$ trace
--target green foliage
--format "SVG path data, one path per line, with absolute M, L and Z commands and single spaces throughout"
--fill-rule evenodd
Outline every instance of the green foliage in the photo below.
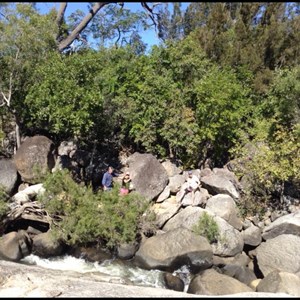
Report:
M 131 45 L 137 54 L 141 54 L 145 51 L 146 45 L 143 43 L 139 34 L 140 31 L 149 27 L 146 22 L 147 16 L 145 12 L 133 12 L 126 8 L 126 3 L 124 7 L 120 7 L 116 5 L 110 5 L 106 6 L 93 18 L 90 30 L 93 34 L 93 38 L 99 41 L 100 46 L 109 46 L 113 45 L 117 46 L 121 46 Z
M 300 67 L 298 66 L 291 69 L 280 69 L 275 73 L 275 77 L 274 82 L 271 86 L 267 101 L 264 103 L 263 108 L 266 115 L 275 119 L 282 125 L 289 130 L 295 125 L 300 124 Z
M 298 59 L 300 34 L 298 29 L 299 23 L 299 10 L 296 8 L 297 4 L 293 2 L 285 3 L 255 3 L 216 3 L 191 3 L 188 7 L 184 17 L 185 29 L 185 34 L 195 33 L 200 46 L 205 52 L 209 58 L 223 66 L 227 65 L 234 68 L 242 66 L 246 66 L 255 75 L 253 79 L 253 86 L 255 90 L 260 93 L 267 93 L 269 85 L 272 82 L 273 72 L 277 67 L 294 66 L 298 64 Z
M 158 27 L 159 33 L 158 33 L 160 38 L 164 41 L 171 40 L 180 40 L 183 36 L 183 28 L 184 24 L 183 19 L 181 8 L 181 3 L 179 2 L 175 2 L 171 3 L 165 3 L 165 5 L 164 6 L 160 8 L 159 12 L 158 12 L 160 17 L 159 19 L 160 21 Z M 169 8 L 169 4 L 173 5 L 173 10 L 171 15 Z
M 1 184 L 0 186 L 0 220 L 2 220 L 5 215 L 6 217 L 6 215 L 9 210 L 8 202 L 9 198 L 9 197 L 4 188 Z
M 30 77 L 37 62 L 47 57 L 47 52 L 56 46 L 54 36 L 56 28 L 53 26 L 54 14 L 40 16 L 31 5 L 18 3 L 15 8 L 8 6 L 2 13 L 6 17 L 0 20 L 0 27 L 1 31 L 0 42 L 0 65 L 2 71 L 0 75 L 0 90 L 8 99 L 11 95 L 13 98 L 5 105 L 18 109 L 22 106 L 22 97 L 27 89 L 30 81 Z M 21 116 L 21 110 L 17 111 Z
M 271 204 L 271 198 L 269 194 L 268 196 L 263 186 L 258 185 L 254 179 L 251 185 L 251 189 L 246 191 L 245 192 L 241 197 L 241 198 L 237 204 L 239 211 L 240 216 L 244 219 L 248 217 L 257 216 L 261 221 Z
M 82 54 L 81 53 L 70 56 L 64 57 L 57 53 L 53 53 L 45 63 L 40 65 L 36 70 L 35 75 L 35 83 L 31 88 L 25 100 L 28 110 L 27 126 L 47 129 L 50 133 L 68 137 L 73 136 L 81 138 L 93 135 L 96 125 L 100 125 L 103 120 L 103 96 L 100 89 L 100 84 L 97 80 L 96 74 L 100 71 L 100 61 L 97 60 L 97 55 L 90 52 Z
M 198 235 L 200 235 L 206 237 L 210 243 L 213 243 L 217 241 L 220 237 L 219 229 L 218 225 L 214 219 L 212 215 L 211 217 L 207 212 L 203 212 L 203 213 L 199 219 L 198 223 L 196 224 L 192 227 L 192 231 Z
M 201 129 L 199 134 L 201 142 L 205 146 L 203 150 L 210 148 L 213 153 L 214 160 L 221 165 L 227 160 L 226 154 L 233 145 L 242 138 L 242 134 L 248 125 L 248 117 L 252 110 L 252 102 L 249 96 L 250 92 L 248 87 L 241 84 L 236 78 L 235 74 L 231 71 L 217 68 L 213 68 L 210 73 L 197 82 L 195 89 L 197 102 L 196 113 L 196 117 L 198 125 Z
M 104 241 L 108 247 L 114 247 L 121 243 L 126 243 L 134 241 L 137 237 L 140 217 L 142 213 L 146 210 L 148 203 L 137 194 L 133 192 L 125 196 L 119 196 L 119 186 L 115 186 L 112 191 L 94 193 L 91 187 L 83 187 L 75 183 L 68 172 L 63 170 L 51 174 L 44 183 L 46 193 L 38 199 L 45 205 L 46 210 L 53 216 L 60 216 L 61 220 L 53 230 L 54 234 L 58 237 L 63 239 L 67 244 L 73 245 L 77 243 L 87 243 L 99 240 Z
M 271 202 L 280 197 L 284 192 L 284 186 L 287 181 L 297 186 L 299 183 L 299 169 L 300 165 L 299 158 L 300 153 L 299 116 L 300 105 L 299 98 L 299 68 L 296 67 L 289 70 L 284 69 L 276 71 L 274 83 L 272 84 L 266 101 L 257 106 L 252 122 L 252 128 L 248 129 L 249 136 L 245 136 L 243 143 L 238 147 L 233 148 L 235 156 L 239 157 L 243 163 L 240 167 L 240 176 L 246 176 L 250 182 L 247 194 L 247 198 L 256 197 L 255 201 L 259 203 L 261 210 L 265 208 L 266 204 Z
M 0 119 L 0 143 L 2 144 L 3 139 L 5 138 L 5 133 L 4 135 L 3 128 L 2 119 Z
M 298 186 L 300 181 L 299 171 L 300 163 L 299 157 L 300 153 L 300 143 L 299 126 L 292 127 L 291 131 L 287 131 L 272 118 L 256 122 L 256 131 L 251 131 L 256 134 L 249 147 L 249 143 L 239 149 L 235 154 L 242 163 L 239 164 L 238 169 L 241 177 L 245 176 L 248 181 L 244 204 L 241 204 L 241 208 L 245 211 L 255 212 L 261 214 L 269 206 L 278 206 L 279 203 L 276 204 L 276 199 L 279 200 L 284 191 L 285 182 L 288 182 Z
M 299 180 L 300 178 L 298 170 L 300 166 L 299 153 L 300 155 L 300 141 L 299 137 L 295 131 L 289 132 L 284 131 L 279 127 L 274 136 L 274 140 L 269 142 L 268 144 L 260 144 L 256 154 L 249 162 L 249 167 L 256 175 L 258 182 L 265 185 L 266 189 L 271 189 L 275 184 L 290 180 Z

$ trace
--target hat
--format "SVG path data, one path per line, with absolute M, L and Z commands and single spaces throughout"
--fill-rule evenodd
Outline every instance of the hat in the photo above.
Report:
M 192 175 L 192 171 L 190 169 L 188 172 L 188 175 Z
M 130 173 L 128 172 L 126 172 L 125 175 L 130 175 Z

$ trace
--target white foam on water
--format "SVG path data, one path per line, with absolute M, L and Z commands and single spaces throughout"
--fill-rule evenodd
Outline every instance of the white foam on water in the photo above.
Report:
M 122 262 L 113 259 L 107 260 L 101 263 L 95 262 L 89 262 L 84 259 L 71 256 L 67 255 L 49 258 L 46 259 L 32 254 L 25 257 L 19 262 L 31 265 L 37 265 L 48 269 L 65 270 L 74 271 L 82 273 L 93 272 L 99 272 L 107 274 L 113 276 L 119 277 L 123 279 L 129 279 L 132 283 L 136 285 L 143 286 L 158 287 L 165 288 L 162 277 L 163 272 L 158 270 L 146 270 L 136 267 L 130 266 L 125 263 L 120 263 Z

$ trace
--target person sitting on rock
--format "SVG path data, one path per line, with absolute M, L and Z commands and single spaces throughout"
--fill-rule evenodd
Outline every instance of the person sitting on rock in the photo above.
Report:
M 188 172 L 188 176 L 185 183 L 182 185 L 181 190 L 177 193 L 176 197 L 178 202 L 180 202 L 185 195 L 190 192 L 192 193 L 192 202 L 194 202 L 194 198 L 195 192 L 200 186 L 200 182 L 199 178 L 196 175 L 195 176 L 191 170 L 189 171 Z

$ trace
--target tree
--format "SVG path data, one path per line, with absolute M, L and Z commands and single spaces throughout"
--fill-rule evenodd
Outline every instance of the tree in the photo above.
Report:
M 15 152 L 20 144 L 20 127 L 22 123 L 23 105 L 23 101 L 28 91 L 31 81 L 31 76 L 37 65 L 40 61 L 47 58 L 51 51 L 55 51 L 62 52 L 67 49 L 75 39 L 82 40 L 84 31 L 99 11 L 106 5 L 116 5 L 116 3 L 102 2 L 104 3 L 95 3 L 86 16 L 73 27 L 69 34 L 69 29 L 65 21 L 65 14 L 67 3 L 61 3 L 59 10 L 51 10 L 47 15 L 40 15 L 35 8 L 34 3 L 28 3 L 24 4 L 16 3 L 2 3 L 0 6 L 0 28 L 1 32 L 0 41 L 0 66 L 2 71 L 0 75 L 0 114 L 5 115 L 12 114 L 16 127 L 16 143 Z M 155 5 L 151 7 L 145 2 L 141 2 L 142 6 L 156 25 L 156 15 L 153 10 Z M 136 47 L 136 51 L 141 53 L 144 49 L 139 36 L 134 34 L 131 41 Z M 129 23 L 128 27 L 133 23 Z
M 65 17 L 64 17 L 67 5 L 67 2 L 65 2 L 60 4 L 60 7 L 57 14 L 56 22 L 59 29 L 59 34 L 56 38 L 59 52 L 62 52 L 68 48 L 76 39 L 80 39 L 80 36 L 90 23 L 96 16 L 100 10 L 104 7 L 108 5 L 115 5 L 118 3 L 107 2 L 97 2 L 93 4 L 89 11 L 75 27 L 70 31 L 66 30 Z M 142 7 L 144 8 L 148 16 L 153 21 L 153 25 L 157 26 L 155 25 L 158 23 L 157 18 L 158 14 L 154 12 L 154 10 L 157 4 L 154 3 L 151 8 L 147 2 L 141 2 Z M 119 3 L 123 7 L 124 3 Z
M 185 28 L 185 35 L 189 34 L 193 31 L 198 32 L 196 37 L 201 48 L 205 50 L 209 58 L 222 65 L 228 65 L 236 69 L 246 68 L 254 74 L 253 81 L 253 85 L 256 91 L 261 95 L 265 95 L 272 81 L 275 68 L 282 68 L 288 66 L 294 66 L 298 64 L 299 58 L 300 33 L 299 28 L 299 4 L 294 2 L 285 2 L 274 3 L 270 2 L 252 3 L 212 2 L 214 3 L 191 3 L 186 11 L 184 20 Z
M 45 16 L 39 16 L 32 5 L 26 4 L 17 4 L 15 8 L 10 5 L 1 6 L 0 31 L 1 29 L 0 42 L 0 65 L 1 69 L 0 80 L 0 107 L 2 107 L 2 114 L 8 113 L 13 116 L 16 126 L 16 134 L 17 148 L 20 144 L 20 134 L 19 129 L 21 122 L 22 106 L 22 102 L 30 84 L 30 78 L 35 65 L 42 59 L 46 58 L 48 51 L 55 49 L 55 42 L 52 37 L 55 31 L 55 27 L 53 27 L 53 19 L 55 15 L 51 12 Z
M 172 40 L 179 40 L 183 38 L 183 18 L 181 8 L 181 3 L 179 2 L 174 2 L 173 5 L 173 12 L 171 16 L 168 6 L 168 3 L 165 4 L 163 8 L 160 9 L 159 14 L 159 36 L 163 41 Z

